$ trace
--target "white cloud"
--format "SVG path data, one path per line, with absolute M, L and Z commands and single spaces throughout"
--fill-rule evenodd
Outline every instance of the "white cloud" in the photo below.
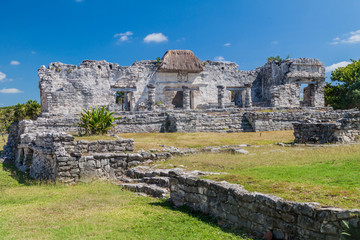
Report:
M 20 62 L 15 60 L 13 60 L 9 63 L 12 65 L 20 65 Z
M 22 93 L 24 92 L 20 90 L 15 88 L 4 88 L 0 90 L 0 93 L 6 93 L 11 94 Z
M 31 51 L 31 54 L 36 54 L 36 51 Z
M 118 33 L 114 35 L 114 38 L 118 38 L 118 42 L 122 42 L 130 40 L 129 39 L 129 37 L 133 35 L 133 32 L 129 31 L 128 31 L 124 33 Z
M 347 34 L 345 34 L 341 37 L 335 37 L 331 43 L 331 44 L 335 45 L 340 44 L 353 44 L 360 43 L 360 28 L 359 30 L 351 32 Z
M 270 43 L 274 45 L 279 44 L 279 42 L 275 40 L 276 41 L 273 41 Z
M 224 46 L 230 46 L 232 44 L 230 43 L 225 43 Z
M 335 70 L 340 67 L 344 67 L 347 66 L 347 65 L 352 63 L 353 62 L 343 61 L 342 62 L 336 63 L 326 67 L 325 70 L 326 72 L 330 72 Z
M 6 76 L 7 75 L 1 72 L 0 73 L 0 82 L 6 81 L 5 80 Z
M 168 38 L 161 33 L 153 33 L 148 35 L 144 38 L 144 42 L 148 43 L 153 42 L 159 43 L 162 42 L 167 42 L 168 40 Z
M 226 61 L 224 57 L 222 56 L 216 56 L 214 59 L 214 61 L 219 62 L 230 63 L 230 61 Z
M 11 82 L 14 80 L 10 78 L 6 78 L 6 74 L 5 74 L 1 72 L 0 73 L 0 83 L 7 82 Z

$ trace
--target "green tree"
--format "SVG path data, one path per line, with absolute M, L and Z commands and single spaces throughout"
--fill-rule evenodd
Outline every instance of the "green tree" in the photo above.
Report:
M 325 88 L 325 104 L 331 106 L 335 109 L 339 109 L 360 108 L 360 59 L 357 61 L 351 59 L 352 63 L 344 67 L 340 67 L 331 73 L 331 83 L 326 83 Z
M 271 62 L 276 61 L 280 62 L 284 60 L 286 60 L 290 58 L 290 55 L 286 55 L 288 56 L 284 59 L 278 55 L 279 56 L 271 56 L 267 58 L 267 62 Z

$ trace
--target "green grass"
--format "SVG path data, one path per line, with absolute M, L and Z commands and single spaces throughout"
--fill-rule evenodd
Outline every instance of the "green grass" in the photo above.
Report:
M 118 134 L 118 136 L 125 138 L 133 138 L 135 142 L 135 150 L 146 149 L 144 150 L 153 149 L 161 149 L 160 145 L 173 146 L 180 148 L 196 148 L 209 146 L 232 145 L 244 144 L 259 145 L 265 145 L 280 142 L 292 142 L 294 139 L 293 131 L 275 131 L 271 132 L 251 132 L 229 133 L 209 133 L 205 132 L 189 133 L 126 133 Z
M 228 230 L 224 230 L 217 226 L 213 219 L 203 215 L 193 213 L 185 208 L 174 209 L 169 203 L 162 200 L 139 196 L 131 192 L 123 191 L 120 187 L 106 182 L 87 184 L 80 184 L 73 186 L 66 186 L 58 184 L 42 184 L 28 180 L 14 171 L 14 169 L 4 168 L 0 163 L 0 239 L 247 239 L 239 234 Z M 17 177 L 18 181 L 12 177 Z
M 312 148 L 314 147 L 282 147 L 269 145 L 261 147 L 252 147 L 246 148 L 251 153 L 247 155 L 217 154 L 205 154 L 180 157 L 176 157 L 161 164 L 162 167 L 171 164 L 176 166 L 183 165 L 188 169 L 195 169 L 207 171 L 226 172 L 229 174 L 211 176 L 207 178 L 221 181 L 224 180 L 242 185 L 248 190 L 277 195 L 286 199 L 305 202 L 318 202 L 323 205 L 327 205 L 348 208 L 360 208 L 360 145 L 344 145 L 332 147 Z

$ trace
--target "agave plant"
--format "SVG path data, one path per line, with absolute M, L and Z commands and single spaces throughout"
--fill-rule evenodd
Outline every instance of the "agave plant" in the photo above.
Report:
M 358 228 L 351 226 L 348 222 L 344 221 L 341 222 L 345 225 L 345 231 L 341 233 L 341 240 L 360 240 L 360 228 Z
M 106 134 L 113 126 L 113 121 L 117 119 L 112 116 L 114 113 L 107 110 L 104 106 L 100 108 L 97 105 L 95 108 L 91 108 L 88 110 L 83 109 L 83 111 L 81 114 L 79 126 L 85 131 L 85 135 L 87 135 Z

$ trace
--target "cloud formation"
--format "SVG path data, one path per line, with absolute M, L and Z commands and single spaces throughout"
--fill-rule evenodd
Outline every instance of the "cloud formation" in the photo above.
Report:
M 148 35 L 144 38 L 144 42 L 146 43 L 155 42 L 155 43 L 166 42 L 168 41 L 168 38 L 161 33 L 153 33 Z
M 20 62 L 15 60 L 13 60 L 9 63 L 12 65 L 20 65 Z
M 325 71 L 328 72 L 334 71 L 335 70 L 340 67 L 344 67 L 347 66 L 347 65 L 352 63 L 353 62 L 343 61 L 342 62 L 336 63 L 329 66 L 325 67 Z
M 232 44 L 230 43 L 225 43 L 224 46 L 230 46 Z
M 226 61 L 224 57 L 222 56 L 216 56 L 214 59 L 214 61 L 219 62 L 230 63 L 230 61 Z
M 351 32 L 347 34 L 345 34 L 341 37 L 335 37 L 331 43 L 331 44 L 335 45 L 340 44 L 353 44 L 360 43 L 360 28 L 359 30 Z
M 271 44 L 275 45 L 279 44 L 279 42 L 275 40 L 276 41 L 272 41 Z
M 0 90 L 0 93 L 13 94 L 19 93 L 23 93 L 24 92 L 20 90 L 15 88 L 4 88 Z
M 1 72 L 0 73 L 0 82 L 6 81 L 5 80 L 6 76 L 7 75 Z
M 118 38 L 118 42 L 121 42 L 128 41 L 133 34 L 133 32 L 129 31 L 128 31 L 124 33 L 118 33 L 114 35 L 114 38 Z

